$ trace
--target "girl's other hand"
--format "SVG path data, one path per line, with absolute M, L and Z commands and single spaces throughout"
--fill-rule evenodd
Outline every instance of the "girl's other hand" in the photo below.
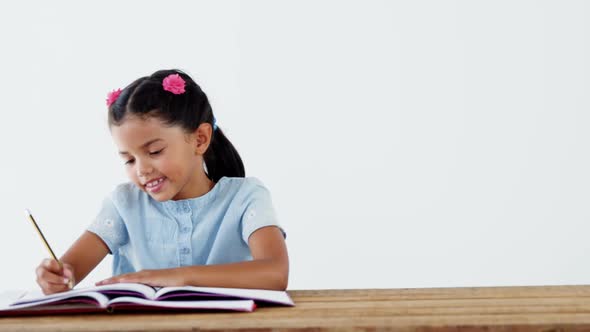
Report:
M 173 286 L 181 286 L 186 285 L 183 278 L 184 276 L 184 268 L 175 268 L 171 269 L 160 269 L 144 270 L 137 272 L 123 274 L 100 281 L 95 284 L 97 286 L 119 283 L 140 283 L 152 286 L 160 287 Z
M 45 295 L 71 290 L 70 286 L 74 284 L 74 274 L 73 267 L 68 264 L 63 264 L 63 268 L 55 259 L 44 259 L 36 270 L 37 279 L 36 280 Z

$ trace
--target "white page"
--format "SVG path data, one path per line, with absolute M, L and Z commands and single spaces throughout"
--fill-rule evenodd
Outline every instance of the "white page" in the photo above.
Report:
M 116 308 L 117 304 L 130 303 L 139 304 L 145 306 L 161 307 L 166 308 L 189 309 L 217 309 L 224 310 L 253 311 L 255 307 L 254 301 L 250 300 L 237 300 L 215 301 L 155 301 L 132 297 L 120 297 L 110 301 L 109 304 Z
M 125 291 L 133 291 L 141 294 L 147 298 L 151 299 L 154 298 L 155 290 L 151 286 L 135 283 L 119 283 L 115 284 L 97 286 L 80 288 L 76 288 L 66 292 L 44 295 L 40 290 L 30 291 L 13 304 L 20 304 L 44 301 L 54 299 L 62 299 L 81 295 L 89 292 L 112 291 L 122 290 Z
M 7 290 L 9 291 L 4 291 L 0 292 L 0 310 L 7 308 L 14 302 L 18 300 L 26 294 L 28 292 L 25 290 Z
M 4 310 L 14 310 L 35 307 L 46 304 L 50 304 L 59 301 L 68 299 L 73 297 L 73 296 L 63 293 L 58 294 L 58 296 L 49 296 L 42 300 L 31 301 L 23 303 L 9 305 L 0 309 Z M 86 297 L 92 300 L 97 303 L 96 307 L 106 308 L 109 300 L 105 295 L 95 292 L 85 292 L 85 293 L 77 295 Z
M 283 291 L 266 290 L 254 289 L 226 288 L 207 287 L 185 286 L 180 286 L 178 287 L 166 287 L 158 290 L 155 295 L 156 299 L 171 292 L 180 291 L 188 291 L 201 292 L 221 295 L 234 296 L 240 298 L 265 301 L 287 305 L 294 306 L 294 303 L 287 293 Z

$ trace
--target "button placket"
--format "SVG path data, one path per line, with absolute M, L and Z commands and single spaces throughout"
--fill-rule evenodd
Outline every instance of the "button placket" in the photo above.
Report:
M 191 210 L 187 202 L 183 202 L 184 204 L 178 207 L 178 213 L 182 215 L 181 219 L 180 217 L 181 223 L 179 229 L 180 230 L 178 246 L 179 249 L 180 263 L 181 266 L 185 266 L 190 265 L 192 260 L 191 257 L 191 231 L 192 229 Z

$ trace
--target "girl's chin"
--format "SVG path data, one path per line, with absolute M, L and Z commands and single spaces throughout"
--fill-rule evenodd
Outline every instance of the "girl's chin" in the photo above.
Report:
M 148 195 L 154 199 L 161 202 L 164 201 L 171 199 L 166 195 L 162 193 L 152 193 L 148 191 L 147 190 Z

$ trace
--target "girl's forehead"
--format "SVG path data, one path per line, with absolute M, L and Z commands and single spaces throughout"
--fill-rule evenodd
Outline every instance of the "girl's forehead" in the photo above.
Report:
M 129 117 L 123 121 L 119 126 L 112 126 L 111 133 L 115 142 L 123 150 L 138 148 L 148 142 L 157 138 L 165 141 L 174 140 L 183 132 L 178 126 L 167 126 L 159 119 L 151 117 L 144 119 L 137 117 Z

